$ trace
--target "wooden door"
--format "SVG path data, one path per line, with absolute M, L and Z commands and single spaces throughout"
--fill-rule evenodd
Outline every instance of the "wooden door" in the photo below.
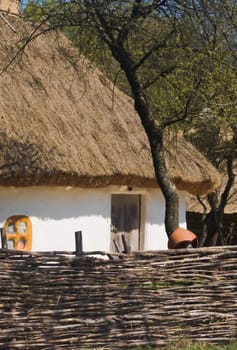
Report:
M 111 252 L 121 252 L 128 253 L 132 251 L 137 251 L 140 247 L 140 208 L 141 200 L 140 195 L 128 194 L 114 194 L 111 198 Z

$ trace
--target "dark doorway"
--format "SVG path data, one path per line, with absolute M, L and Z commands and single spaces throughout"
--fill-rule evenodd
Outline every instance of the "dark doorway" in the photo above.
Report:
M 111 198 L 111 253 L 120 253 L 122 252 L 129 253 L 132 251 L 136 251 L 140 249 L 140 229 L 141 207 L 141 195 L 133 194 L 113 194 Z

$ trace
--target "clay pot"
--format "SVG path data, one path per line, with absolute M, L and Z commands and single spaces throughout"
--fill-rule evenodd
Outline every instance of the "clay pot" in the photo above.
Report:
M 196 248 L 197 246 L 197 236 L 192 232 L 186 229 L 182 228 L 177 228 L 171 235 L 168 242 L 168 248 L 171 249 L 176 249 L 190 247 Z

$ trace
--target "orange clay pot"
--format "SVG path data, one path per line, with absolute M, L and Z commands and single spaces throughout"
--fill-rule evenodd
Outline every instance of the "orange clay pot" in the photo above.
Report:
M 168 242 L 168 248 L 171 249 L 176 249 L 183 248 L 187 247 L 188 244 L 192 244 L 190 245 L 194 248 L 198 247 L 197 246 L 197 236 L 192 232 L 186 229 L 182 228 L 177 228 L 171 235 Z

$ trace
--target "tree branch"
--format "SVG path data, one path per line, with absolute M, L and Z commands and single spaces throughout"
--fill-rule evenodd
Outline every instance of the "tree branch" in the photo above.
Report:
M 173 72 L 175 68 L 178 68 L 176 67 L 178 66 L 174 65 L 170 67 L 169 67 L 166 69 L 160 72 L 157 76 L 143 84 L 143 88 L 146 90 L 147 89 L 154 84 L 161 78 L 163 78 L 167 76 L 169 74 Z

